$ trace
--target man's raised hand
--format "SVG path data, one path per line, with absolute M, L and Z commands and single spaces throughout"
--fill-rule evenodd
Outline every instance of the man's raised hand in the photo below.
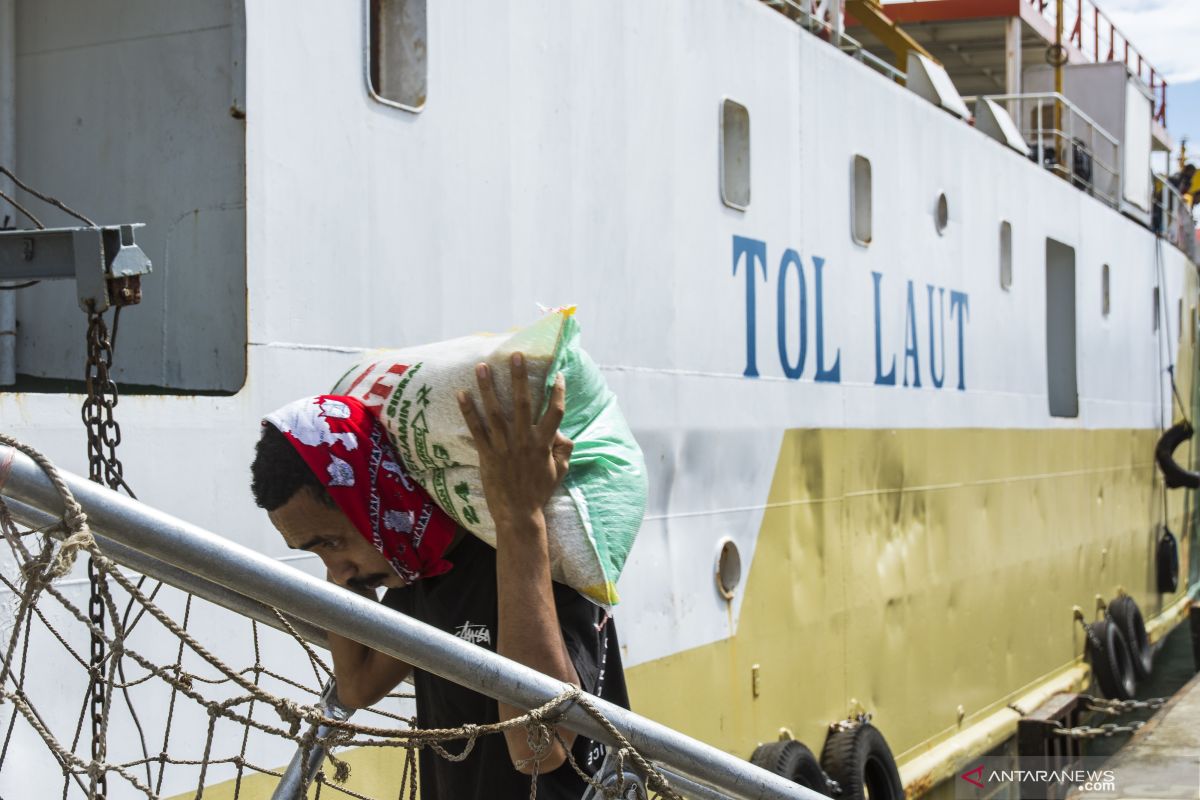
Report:
M 526 360 L 521 352 L 512 354 L 510 365 L 513 391 L 513 412 L 511 418 L 505 415 L 498 399 L 491 369 L 484 362 L 476 366 L 476 374 L 483 410 L 482 416 L 473 397 L 463 390 L 458 396 L 461 412 L 472 435 L 479 455 L 481 478 L 488 507 L 498 529 L 537 519 L 556 488 L 568 471 L 573 442 L 557 430 L 565 413 L 565 383 L 560 373 L 553 385 L 547 408 L 539 420 L 534 421 Z

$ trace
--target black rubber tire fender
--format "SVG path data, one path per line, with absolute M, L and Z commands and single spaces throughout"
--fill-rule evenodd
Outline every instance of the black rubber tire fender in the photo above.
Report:
M 1171 594 L 1178 590 L 1178 586 L 1180 566 L 1177 539 L 1171 531 L 1164 527 L 1156 549 L 1156 579 L 1158 593 Z
M 844 727 L 835 727 L 829 733 L 822 752 L 821 764 L 825 771 L 841 788 L 840 799 L 849 800 L 886 800 L 904 800 L 905 792 L 894 758 L 881 732 L 867 721 Z
M 808 747 L 796 740 L 785 740 L 758 745 L 749 761 L 754 765 L 781 776 L 795 783 L 823 794 L 828 794 L 826 777 L 816 757 Z
M 1200 473 L 1187 470 L 1174 461 L 1174 451 L 1184 442 L 1192 438 L 1194 431 L 1189 422 L 1185 420 L 1171 426 L 1160 438 L 1155 449 L 1155 458 L 1164 477 L 1164 482 L 1168 488 L 1184 488 L 1195 489 L 1200 488 Z
M 1133 699 L 1136 691 L 1136 680 L 1129 648 L 1118 626 L 1108 618 L 1089 626 L 1087 638 L 1093 676 L 1104 696 L 1111 699 L 1126 700 Z
M 1138 680 L 1144 680 L 1150 676 L 1153 666 L 1153 651 L 1148 638 L 1143 616 L 1135 601 L 1130 596 L 1121 596 L 1108 605 L 1108 614 L 1120 630 L 1129 649 L 1133 670 Z

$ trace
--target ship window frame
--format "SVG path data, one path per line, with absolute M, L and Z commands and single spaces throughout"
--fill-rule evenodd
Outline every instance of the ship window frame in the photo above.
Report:
M 863 154 L 856 154 L 852 157 L 851 170 L 851 238 L 854 243 L 866 248 L 871 244 L 873 236 L 873 207 L 872 168 L 870 159 Z
M 999 265 L 1000 271 L 999 278 L 1001 290 L 1010 291 L 1012 284 L 1012 223 L 1007 220 L 1001 220 L 999 235 Z
M 724 97 L 720 105 L 719 146 L 720 157 L 719 176 L 721 202 L 727 207 L 743 212 L 747 210 L 751 201 L 751 121 L 748 107 L 732 98 Z
M 1111 269 L 1108 263 L 1102 264 L 1101 287 L 1101 313 L 1104 318 L 1108 318 L 1111 313 Z
M 369 96 L 376 102 L 411 113 L 421 113 L 427 103 L 428 89 L 428 0 L 365 0 L 364 76 Z M 399 69 L 404 67 L 405 57 L 419 72 L 418 79 L 411 85 L 394 92 L 387 86 L 381 73 L 382 60 L 381 53 L 387 45 L 381 37 L 381 23 L 386 10 L 394 10 L 397 16 L 405 16 L 407 11 L 413 11 L 407 15 L 411 25 L 404 29 L 403 43 L 409 45 L 396 52 Z

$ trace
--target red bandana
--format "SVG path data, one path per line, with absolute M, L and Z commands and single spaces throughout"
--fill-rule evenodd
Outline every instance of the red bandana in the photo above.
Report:
M 324 395 L 295 401 L 267 416 L 263 424 L 271 423 L 287 437 L 339 507 L 366 540 L 376 548 L 406 582 L 443 574 L 452 567 L 442 556 L 456 533 L 456 524 L 432 500 L 427 492 L 405 473 L 381 425 L 359 400 L 345 396 Z

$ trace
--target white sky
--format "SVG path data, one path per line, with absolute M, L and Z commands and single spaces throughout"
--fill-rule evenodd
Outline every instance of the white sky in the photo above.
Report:
M 1098 6 L 1145 56 L 1155 68 L 1165 74 L 1169 84 L 1180 84 L 1200 80 L 1200 0 L 1099 0 Z

